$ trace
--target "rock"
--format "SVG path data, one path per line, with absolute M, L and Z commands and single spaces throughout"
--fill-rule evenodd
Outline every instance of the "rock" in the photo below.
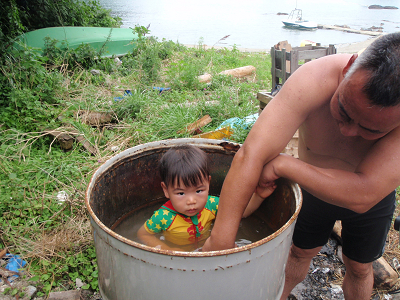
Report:
M 92 73 L 90 74 L 95 75 L 100 75 L 101 72 L 99 70 L 93 69 L 89 71 Z
M 367 8 L 372 9 L 398 9 L 398 7 L 393 6 L 389 6 L 375 5 L 371 5 Z
M 370 9 L 383 9 L 383 6 L 379 5 L 371 5 L 367 7 Z
M 31 286 L 27 286 L 24 291 L 25 292 L 27 297 L 30 298 L 34 295 L 37 289 L 35 288 L 37 287 Z
M 76 286 L 78 289 L 85 285 L 85 284 L 80 278 L 76 278 L 75 282 L 76 284 Z
M 343 292 L 342 287 L 338 285 L 332 284 L 331 289 L 331 299 L 344 299 L 344 295 Z
M 118 66 L 122 64 L 122 61 L 117 57 L 115 57 L 114 61 L 116 64 Z
M 81 294 L 80 290 L 71 290 L 69 291 L 55 292 L 51 292 L 49 295 L 48 300 L 80 300 L 80 294 Z
M 295 299 L 299 300 L 306 299 L 302 297 L 302 291 L 306 289 L 306 285 L 302 282 L 297 285 L 296 286 L 291 292 L 292 300 L 294 296 L 294 300 Z

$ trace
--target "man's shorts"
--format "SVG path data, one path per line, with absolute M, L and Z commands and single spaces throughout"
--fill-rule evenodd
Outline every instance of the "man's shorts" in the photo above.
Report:
M 387 234 L 390 228 L 395 206 L 395 191 L 392 192 L 367 212 L 360 214 L 345 208 L 340 207 L 324 202 L 302 189 L 303 197 L 303 204 L 296 223 L 294 231 L 293 240 L 294 245 L 302 249 L 312 249 L 324 245 L 328 240 L 336 220 L 342 220 L 342 229 L 343 253 L 352 260 L 362 263 L 369 263 L 381 257 L 383 253 Z

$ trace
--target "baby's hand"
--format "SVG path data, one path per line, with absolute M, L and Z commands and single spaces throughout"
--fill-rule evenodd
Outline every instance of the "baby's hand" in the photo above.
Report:
M 266 198 L 270 196 L 273 193 L 277 186 L 275 182 L 276 181 L 273 181 L 263 186 L 259 186 L 259 184 L 256 189 L 256 194 L 257 194 L 262 198 Z

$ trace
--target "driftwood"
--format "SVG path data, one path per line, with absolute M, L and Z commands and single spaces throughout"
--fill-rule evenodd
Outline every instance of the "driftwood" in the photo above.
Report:
M 44 130 L 44 132 L 53 136 L 60 142 L 61 148 L 65 150 L 69 150 L 72 149 L 74 138 L 87 150 L 92 154 L 95 155 L 98 151 L 89 143 L 85 137 L 81 135 L 78 131 L 73 130 L 66 132 L 61 131 L 57 130 Z
M 76 116 L 81 119 L 83 123 L 93 126 L 98 126 L 103 124 L 110 123 L 112 119 L 112 117 L 111 113 L 101 112 L 88 111 L 84 110 L 80 110 L 76 112 Z
M 196 133 L 198 134 L 202 132 L 201 129 L 201 127 L 203 127 L 208 124 L 212 121 L 211 117 L 209 115 L 205 115 L 200 119 L 190 124 L 184 129 L 177 132 L 179 134 L 187 132 L 193 134 L 191 133 Z
M 393 287 L 399 280 L 398 274 L 389 264 L 382 256 L 380 258 L 373 262 L 374 286 L 377 288 L 389 289 Z M 337 240 L 341 245 L 342 243 L 341 233 L 342 229 L 341 222 L 337 220 L 333 229 L 333 235 Z
M 243 78 L 250 75 L 254 73 L 256 69 L 254 66 L 248 65 L 250 66 L 246 66 L 233 69 L 226 70 L 219 73 L 221 75 L 228 75 L 232 76 L 236 78 Z M 200 82 L 204 82 L 207 83 L 211 81 L 212 77 L 213 76 L 209 74 L 205 74 L 197 77 Z
M 6 248 L 0 251 L 0 259 L 4 257 L 5 256 L 7 252 L 7 248 Z

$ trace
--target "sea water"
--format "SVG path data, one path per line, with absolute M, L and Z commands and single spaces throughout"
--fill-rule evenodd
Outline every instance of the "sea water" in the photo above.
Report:
M 200 1 L 188 0 L 98 0 L 103 7 L 111 10 L 112 15 L 119 16 L 122 20 L 124 28 L 132 28 L 136 25 L 149 26 L 150 34 L 158 38 L 191 45 L 205 44 L 211 46 L 233 46 L 260 49 L 269 49 L 280 41 L 286 40 L 293 46 L 299 46 L 302 40 L 310 40 L 321 44 L 322 46 L 344 44 L 363 41 L 372 37 L 367 35 L 320 29 L 308 31 L 285 28 L 281 20 L 287 17 L 277 13 L 288 13 L 295 8 L 302 9 L 304 19 L 324 25 L 346 25 L 354 29 L 369 28 L 373 26 L 383 28 L 383 32 L 389 33 L 399 31 L 400 21 L 400 9 L 393 10 L 389 9 L 368 9 L 368 5 L 396 6 L 400 8 L 400 1 L 388 0 L 284 0 L 277 1 L 263 0 L 234 1 L 230 0 L 204 0 Z
M 165 198 L 160 201 L 156 201 L 149 205 L 133 211 L 120 219 L 111 229 L 116 233 L 130 240 L 141 243 L 137 236 L 137 232 L 141 226 L 145 223 L 145 221 L 151 217 L 154 211 L 160 208 L 168 199 Z M 253 214 L 246 218 L 241 220 L 238 232 L 236 238 L 236 244 L 240 247 L 262 239 L 268 236 L 274 232 L 266 222 Z M 165 241 L 165 240 L 162 234 L 157 234 L 156 236 L 165 243 L 172 247 L 181 247 Z M 189 251 L 198 251 L 200 250 L 193 247 Z

